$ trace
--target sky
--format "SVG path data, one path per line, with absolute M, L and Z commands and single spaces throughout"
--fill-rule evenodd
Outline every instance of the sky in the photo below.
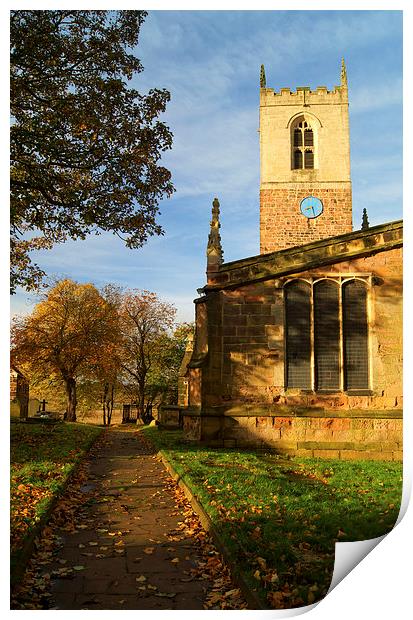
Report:
M 154 237 L 141 249 L 129 251 L 118 237 L 105 233 L 85 240 L 56 245 L 53 250 L 34 253 L 32 258 L 52 277 L 70 277 L 79 282 L 92 282 L 99 287 L 111 282 L 127 288 L 150 290 L 176 306 L 178 321 L 193 321 L 193 299 L 198 296 L 197 289 L 205 285 L 206 249 L 213 198 L 218 197 L 221 207 L 221 235 L 225 262 L 259 254 L 259 65 L 265 64 L 267 86 L 277 91 L 283 87 L 309 86 L 314 89 L 321 84 L 331 90 L 340 82 L 341 57 L 345 58 L 349 83 L 351 163 L 353 191 L 353 227 L 360 229 L 363 208 L 367 209 L 370 226 L 402 218 L 402 127 L 403 69 L 402 12 L 387 10 L 355 10 L 177 11 L 150 11 L 142 27 L 136 52 L 145 69 L 133 81 L 133 86 L 143 93 L 154 87 L 169 89 L 172 98 L 162 119 L 175 135 L 172 150 L 165 154 L 162 162 L 171 172 L 176 190 L 172 197 L 161 202 L 159 221 L 165 232 L 164 236 Z M 11 299 L 11 315 L 30 312 L 38 299 L 20 288 Z

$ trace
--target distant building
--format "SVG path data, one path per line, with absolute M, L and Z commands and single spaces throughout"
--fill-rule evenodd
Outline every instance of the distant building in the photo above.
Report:
M 29 382 L 22 372 L 12 365 L 10 368 L 10 403 L 11 415 L 14 416 L 26 419 L 28 417 L 29 397 Z
M 402 458 L 402 221 L 369 227 L 366 211 L 359 231 L 352 231 L 352 204 L 350 171 L 347 74 L 343 60 L 340 85 L 333 90 L 300 88 L 293 93 L 283 87 L 279 93 L 266 87 L 264 68 L 261 72 L 260 139 L 261 178 L 260 189 L 260 255 L 224 264 L 219 229 L 219 201 L 214 199 L 207 253 L 207 283 L 196 302 L 196 331 L 192 357 L 187 365 L 188 405 L 183 415 L 186 437 L 219 446 L 270 446 L 287 453 L 340 458 L 372 458 L 394 460 Z

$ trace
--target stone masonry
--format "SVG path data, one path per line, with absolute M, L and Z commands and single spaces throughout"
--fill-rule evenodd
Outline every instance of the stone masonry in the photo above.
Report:
M 221 244 L 218 200 L 214 198 L 207 252 L 207 285 L 198 290 L 202 295 L 195 300 L 196 328 L 194 347 L 185 376 L 188 382 L 188 405 L 182 414 L 186 438 L 222 447 L 248 446 L 269 447 L 284 452 L 324 457 L 400 460 L 402 451 L 402 257 L 403 229 L 401 220 L 369 228 L 367 212 L 363 212 L 362 230 L 352 232 L 352 203 L 347 73 L 343 59 L 339 85 L 330 90 L 321 85 L 312 91 L 309 87 L 282 88 L 277 92 L 267 87 L 264 66 L 260 74 L 260 254 L 224 264 Z
M 397 459 L 401 457 L 402 439 L 402 390 L 401 375 L 402 353 L 402 227 L 400 221 L 282 251 L 224 264 L 211 273 L 203 296 L 196 302 L 197 332 L 193 356 L 189 364 L 190 406 L 183 418 L 187 436 L 207 441 L 215 445 L 270 445 L 282 451 L 348 458 L 357 454 L 363 458 Z M 310 282 L 326 276 L 341 282 L 357 274 L 365 279 L 369 287 L 369 331 L 371 390 L 365 394 L 351 394 L 344 391 L 326 394 L 285 388 L 284 361 L 284 284 L 293 278 L 303 278 Z
M 306 87 L 298 87 L 294 93 L 288 88 L 282 88 L 277 92 L 261 83 L 260 94 L 260 253 L 266 253 L 349 232 L 352 230 L 352 197 L 350 171 L 350 149 L 347 76 L 343 60 L 340 85 L 329 91 L 324 87 L 318 87 L 315 92 Z M 294 169 L 292 159 L 293 131 L 295 120 L 306 120 L 314 133 L 314 169 Z M 317 219 L 309 220 L 300 213 L 301 199 L 312 195 L 322 200 L 324 211 Z

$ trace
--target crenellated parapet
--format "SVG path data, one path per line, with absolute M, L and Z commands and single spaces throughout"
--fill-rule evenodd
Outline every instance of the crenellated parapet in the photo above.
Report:
M 313 105 L 338 103 L 336 104 L 348 103 L 348 92 L 347 73 L 344 59 L 342 59 L 340 81 L 340 85 L 336 85 L 331 91 L 325 86 L 319 86 L 314 90 L 307 86 L 297 87 L 294 92 L 289 88 L 282 87 L 277 92 L 275 89 L 266 87 L 266 83 L 264 65 L 261 66 L 260 93 L 261 105 L 286 105 L 307 107 Z
M 266 106 L 273 105 L 286 105 L 308 107 L 306 106 L 325 104 L 339 104 L 348 103 L 348 91 L 347 87 L 337 86 L 331 92 L 324 86 L 320 86 L 311 91 L 310 87 L 297 87 L 295 91 L 292 91 L 288 88 L 281 88 L 278 92 L 271 88 L 262 88 L 260 94 L 261 104 Z

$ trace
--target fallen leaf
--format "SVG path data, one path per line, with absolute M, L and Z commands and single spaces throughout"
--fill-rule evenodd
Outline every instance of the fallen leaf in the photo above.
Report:
M 136 577 L 136 581 L 139 582 L 143 582 L 147 580 L 147 578 L 143 575 L 138 576 L 140 577 Z
M 159 597 L 163 597 L 172 598 L 176 596 L 176 593 L 165 593 L 160 592 L 155 594 L 155 596 Z
M 240 590 L 237 588 L 230 590 L 225 593 L 224 595 L 226 598 L 231 597 L 235 595 L 239 595 L 240 594 Z
M 144 553 L 147 554 L 152 554 L 155 550 L 155 548 L 153 547 L 147 547 L 143 549 Z

